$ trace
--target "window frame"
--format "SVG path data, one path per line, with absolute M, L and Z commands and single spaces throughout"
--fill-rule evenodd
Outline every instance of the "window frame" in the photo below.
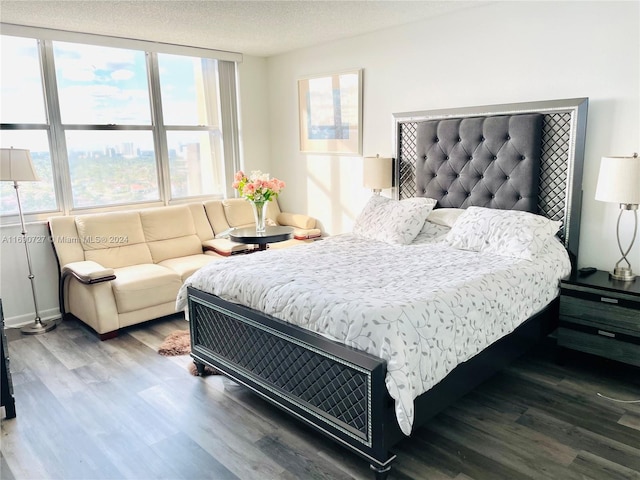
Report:
M 219 194 L 214 194 L 172 198 L 170 178 L 167 132 L 176 131 L 202 131 L 216 133 L 220 131 L 223 160 L 222 171 L 225 179 L 231 178 L 240 165 L 237 82 L 237 63 L 242 61 L 242 54 L 200 48 L 128 39 L 7 24 L 1 23 L 1 35 L 29 38 L 37 40 L 45 108 L 45 124 L 17 123 L 0 123 L 0 130 L 43 130 L 47 133 L 51 159 L 57 210 L 24 214 L 27 222 L 42 221 L 51 216 L 112 211 L 194 202 L 214 198 L 223 198 L 229 194 L 228 186 Z M 147 78 L 151 115 L 151 125 L 77 124 L 62 124 L 53 51 L 53 41 L 103 46 L 143 51 L 146 58 Z M 67 130 L 101 131 L 139 130 L 152 132 L 156 160 L 159 200 L 86 207 L 74 207 L 67 147 L 65 134 Z M 209 79 L 216 83 L 219 105 L 220 126 L 208 125 L 168 125 L 163 122 L 158 55 L 162 53 L 217 60 L 217 78 Z M 18 214 L 0 215 L 1 225 L 18 223 Z

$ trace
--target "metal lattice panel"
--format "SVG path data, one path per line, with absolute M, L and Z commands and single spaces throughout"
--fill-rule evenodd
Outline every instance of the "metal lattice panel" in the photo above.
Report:
M 549 218 L 555 220 L 566 221 L 566 206 L 567 180 L 570 162 L 568 161 L 571 148 L 571 126 L 572 116 L 570 112 L 544 113 L 542 149 L 538 201 L 538 211 Z M 398 150 L 399 171 L 398 194 L 400 199 L 410 198 L 416 195 L 416 179 L 417 143 L 417 124 L 423 120 L 402 122 L 398 123 L 398 137 L 399 141 Z M 558 235 L 564 240 L 564 223 Z
M 399 160 L 399 185 L 401 185 L 400 192 L 400 199 L 409 198 L 414 197 L 417 191 L 416 184 L 416 169 L 417 155 L 416 151 L 417 139 L 417 130 L 415 122 L 401 124 L 399 135 L 399 149 L 400 153 Z
M 555 113 L 546 115 L 543 127 L 541 168 L 540 173 L 538 207 L 540 214 L 544 215 L 550 219 L 564 221 L 565 216 L 567 179 L 569 161 L 571 122 L 571 113 Z M 564 238 L 564 224 L 559 234 L 560 238 Z
M 235 366 L 243 369 L 280 392 L 293 395 L 369 437 L 368 424 L 367 375 L 348 366 L 242 321 L 195 302 L 193 306 L 197 324 L 195 344 L 204 347 L 216 356 L 221 357 Z

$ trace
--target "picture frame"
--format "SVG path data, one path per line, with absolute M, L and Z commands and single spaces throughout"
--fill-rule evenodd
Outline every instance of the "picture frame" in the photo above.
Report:
M 305 77 L 298 80 L 300 147 L 301 153 L 362 156 L 362 68 L 337 73 Z

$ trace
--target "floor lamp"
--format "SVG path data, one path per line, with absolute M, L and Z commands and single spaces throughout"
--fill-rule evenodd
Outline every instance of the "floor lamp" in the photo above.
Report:
M 39 334 L 47 332 L 54 329 L 56 325 L 55 321 L 46 322 L 42 322 L 39 314 L 34 279 L 28 242 L 26 236 L 27 233 L 19 195 L 19 188 L 18 181 L 39 181 L 32 162 L 30 152 L 26 149 L 2 148 L 0 151 L 0 181 L 13 181 L 14 188 L 16 193 L 19 214 L 21 225 L 22 240 L 25 248 L 26 255 L 32 294 L 35 311 L 35 318 L 34 323 L 21 329 L 22 334 Z

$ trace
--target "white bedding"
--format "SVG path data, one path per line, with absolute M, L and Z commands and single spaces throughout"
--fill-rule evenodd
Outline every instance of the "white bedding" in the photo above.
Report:
M 178 295 L 177 309 L 186 307 L 186 286 L 209 292 L 231 302 L 242 304 L 289 322 L 326 335 L 343 343 L 368 352 L 387 361 L 386 387 L 396 403 L 396 415 L 402 431 L 409 436 L 414 416 L 414 399 L 445 377 L 456 365 L 469 359 L 487 346 L 514 330 L 518 325 L 545 306 L 559 294 L 559 279 L 570 273 L 570 261 L 561 243 L 554 238 L 534 261 L 456 250 L 441 239 L 449 229 L 426 222 L 427 226 L 410 245 L 395 245 L 359 238 L 351 234 L 338 235 L 304 246 L 233 257 L 228 261 L 213 262 L 198 271 L 186 281 Z

